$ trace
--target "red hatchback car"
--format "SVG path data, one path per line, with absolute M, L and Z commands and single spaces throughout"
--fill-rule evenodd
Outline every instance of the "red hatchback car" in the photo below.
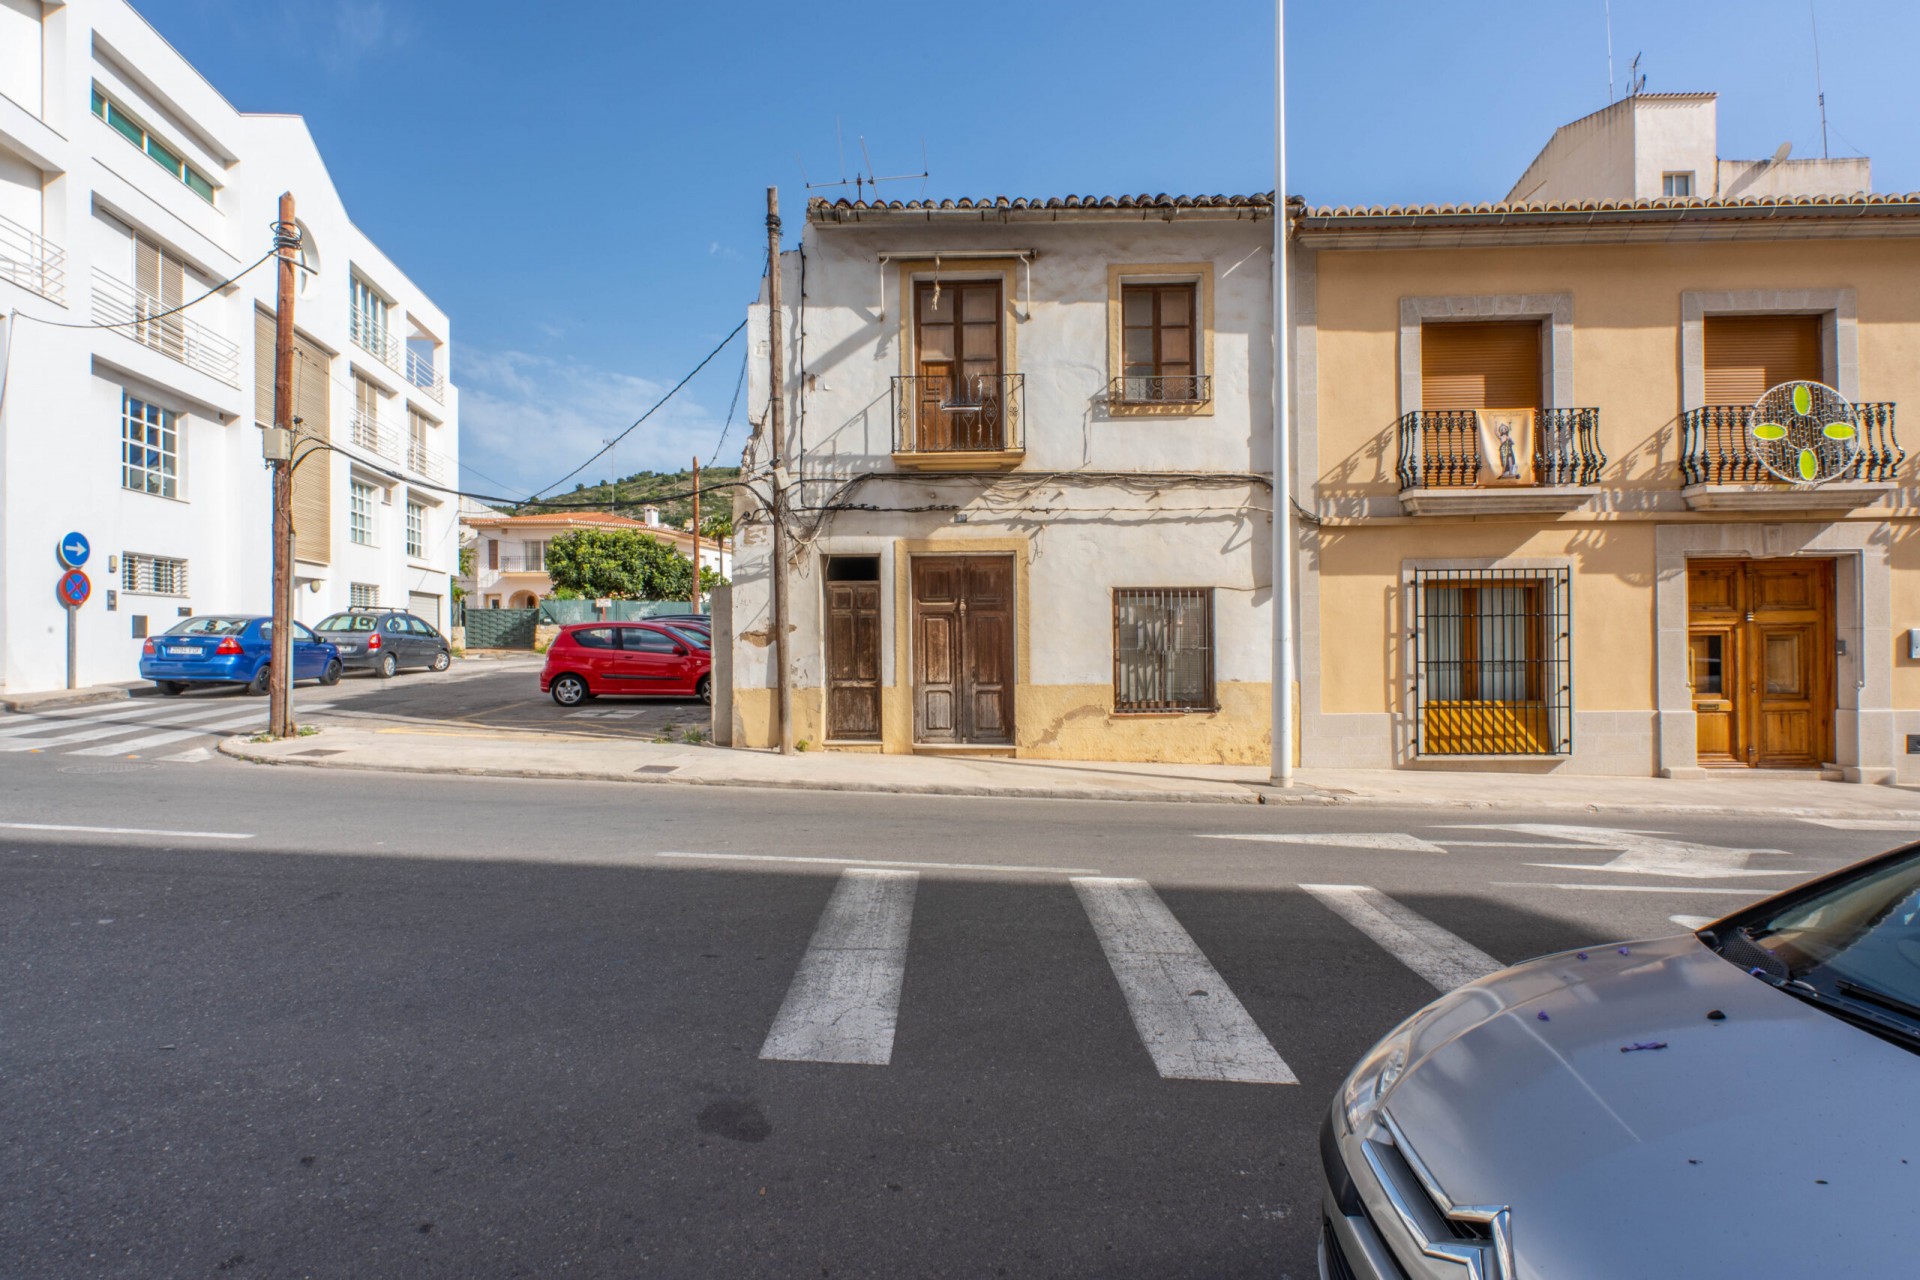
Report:
M 539 684 L 561 706 L 574 707 L 593 697 L 605 695 L 646 695 L 696 698 L 711 703 L 711 652 L 666 626 L 644 622 L 578 623 L 563 627 L 549 648 Z

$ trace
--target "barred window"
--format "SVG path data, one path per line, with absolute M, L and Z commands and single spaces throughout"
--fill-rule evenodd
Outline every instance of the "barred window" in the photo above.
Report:
M 408 556 L 420 558 L 425 556 L 424 545 L 424 506 L 418 502 L 408 501 L 406 509 L 406 548 Z
M 121 589 L 128 593 L 174 596 L 188 595 L 188 562 L 184 559 L 176 559 L 123 551 L 121 558 Z
M 350 484 L 350 536 L 353 543 L 370 546 L 374 544 L 373 525 L 374 489 L 372 485 L 353 480 Z
M 179 439 L 176 415 L 171 411 L 143 401 L 123 392 L 123 488 L 170 498 L 178 498 L 179 462 Z
M 379 605 L 379 588 L 377 584 L 354 583 L 350 585 L 350 606 L 371 608 Z
M 1152 589 L 1122 588 L 1114 590 L 1114 706 L 1116 712 L 1216 711 L 1213 664 L 1213 590 L 1208 588 Z
M 1413 587 L 1416 693 L 1419 705 L 1418 752 L 1422 755 L 1563 755 L 1571 752 L 1570 570 L 1416 570 Z

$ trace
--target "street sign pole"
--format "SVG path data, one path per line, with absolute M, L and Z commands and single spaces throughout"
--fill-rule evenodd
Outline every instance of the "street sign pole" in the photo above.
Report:
M 66 612 L 66 689 L 73 690 L 79 688 L 77 630 L 77 611 L 91 596 L 91 583 L 86 573 L 77 566 L 87 559 L 88 549 L 84 538 L 74 533 L 61 543 L 61 560 L 69 566 L 56 584 L 56 597 Z
M 68 603 L 66 607 L 66 689 L 73 690 L 78 688 L 78 667 L 76 607 Z

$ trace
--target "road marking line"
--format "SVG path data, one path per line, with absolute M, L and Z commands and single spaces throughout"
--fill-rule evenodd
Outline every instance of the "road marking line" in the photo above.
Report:
M 255 838 L 251 833 L 167 830 L 0 821 L 0 829 L 97 834 L 128 835 L 237 840 L 245 840 Z
M 1224 980 L 1147 882 L 1132 878 L 1076 877 L 1072 881 L 1119 984 L 1138 1034 L 1162 1078 L 1293 1085 L 1297 1079 Z
M 1392 851 L 1444 854 L 1448 851 L 1439 845 L 1404 833 L 1386 832 L 1382 833 L 1246 833 L 1200 834 L 1197 838 L 1237 840 L 1347 848 L 1361 848 Z
M 1099 869 L 1055 867 L 1012 864 L 976 864 L 806 856 L 721 853 L 659 852 L 653 856 L 665 859 L 721 861 L 765 862 L 926 870 L 941 870 L 1073 875 L 1100 875 Z
M 1887 831 L 1920 833 L 1920 821 L 1905 821 L 1878 819 L 1837 819 L 1801 818 L 1799 821 L 1839 830 L 1858 831 Z
M 1553 824 L 1517 823 L 1513 824 L 1489 824 L 1483 829 L 1510 831 L 1533 836 L 1548 837 L 1615 851 L 1617 856 L 1603 864 L 1568 864 L 1528 863 L 1539 868 L 1627 874 L 1648 874 L 1693 879 L 1717 879 L 1796 874 L 1790 871 L 1748 868 L 1748 858 L 1757 855 L 1793 856 L 1786 850 L 1758 848 L 1748 849 L 1701 844 L 1686 840 L 1663 838 L 1643 832 Z
M 87 708 L 85 716 L 73 711 L 57 717 L 51 713 L 17 713 L 0 720 L 0 736 L 9 738 L 37 732 L 72 728 L 75 724 L 107 715 L 117 719 L 129 719 L 153 715 L 171 709 L 178 709 L 177 704 L 159 704 L 130 707 L 122 702 Z
M 192 763 L 204 762 L 213 758 L 216 753 L 207 747 L 196 747 L 184 752 L 160 757 L 161 762 Z
M 1655 893 L 1697 893 L 1738 895 L 1752 898 L 1764 896 L 1774 891 L 1771 887 L 1731 888 L 1689 885 L 1658 886 L 1549 882 L 1530 881 L 1526 882 L 1490 882 L 1496 887 L 1546 888 L 1566 890 Z
M 1326 885 L 1302 884 L 1303 888 L 1443 993 L 1508 967 L 1374 887 L 1361 885 Z
M 220 733 L 254 723 L 259 716 L 257 709 L 224 719 L 215 719 L 194 727 L 173 728 L 143 737 L 77 749 L 67 754 L 75 756 L 109 756 L 127 754 L 162 746 L 211 733 Z
M 841 874 L 759 1055 L 766 1060 L 885 1065 L 891 1061 L 918 873 L 907 871 L 849 868 Z
M 45 738 L 24 738 L 0 744 L 0 753 L 15 753 L 71 744 L 132 733 L 158 726 L 147 725 L 107 724 Z M 206 720 L 233 715 L 236 710 L 231 705 L 196 711 L 179 711 L 171 722 L 156 722 L 160 725 L 179 726 L 188 721 Z M 260 715 L 264 724 L 265 709 L 261 708 L 252 713 Z

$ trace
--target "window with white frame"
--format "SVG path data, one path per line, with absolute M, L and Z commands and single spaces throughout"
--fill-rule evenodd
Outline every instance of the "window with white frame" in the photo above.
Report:
M 374 545 L 374 515 L 375 493 L 374 486 L 356 480 L 350 482 L 350 538 L 353 543 L 370 546 Z
M 524 569 L 528 571 L 544 571 L 546 567 L 546 554 L 548 543 L 543 540 L 524 540 L 522 544 Z
M 121 556 L 121 589 L 130 594 L 145 594 L 169 596 L 185 596 L 188 592 L 188 562 L 184 559 L 169 558 L 124 551 Z
M 180 449 L 177 419 L 175 413 L 123 392 L 122 415 L 123 441 L 122 484 L 125 489 L 171 498 L 179 497 Z
M 385 360 L 389 359 L 388 342 L 391 304 L 356 274 L 351 277 L 350 314 L 350 335 L 357 344 Z
M 424 558 L 425 535 L 424 531 L 425 515 L 424 504 L 410 500 L 406 503 L 406 548 L 409 557 Z
M 372 608 L 379 606 L 379 589 L 378 584 L 350 583 L 350 607 Z
M 1682 172 L 1668 172 L 1663 174 L 1663 196 L 1670 198 L 1690 198 L 1694 193 L 1694 174 L 1691 170 Z
M 92 112 L 210 205 L 215 200 L 215 188 L 207 176 L 188 163 L 172 148 L 151 135 L 144 127 L 131 118 L 96 86 L 92 92 Z

